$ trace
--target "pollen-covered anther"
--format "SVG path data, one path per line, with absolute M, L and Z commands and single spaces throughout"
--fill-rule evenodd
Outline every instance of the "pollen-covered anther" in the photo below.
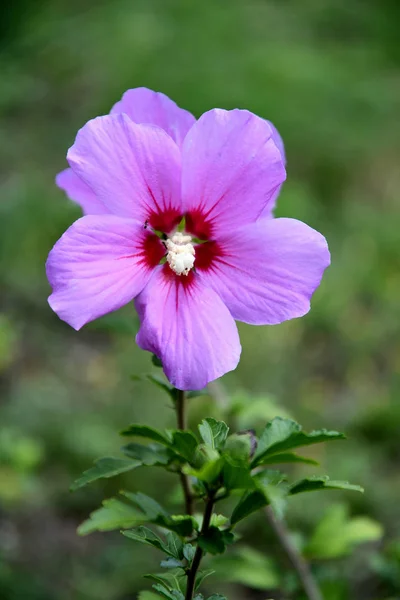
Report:
M 167 256 L 167 261 L 171 269 L 178 275 L 188 275 L 189 271 L 193 268 L 195 260 L 195 252 L 191 236 L 178 232 L 176 232 L 172 237 L 166 240 L 165 245 L 168 251 Z

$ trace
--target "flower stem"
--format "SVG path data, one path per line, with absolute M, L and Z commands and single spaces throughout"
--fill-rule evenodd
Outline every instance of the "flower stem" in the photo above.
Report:
M 181 390 L 176 390 L 176 405 L 177 421 L 178 429 L 183 430 L 187 429 L 186 408 L 186 399 L 185 392 Z M 193 497 L 190 484 L 189 479 L 183 472 L 180 472 L 180 479 L 185 501 L 185 510 L 187 515 L 193 515 Z
M 199 567 L 204 554 L 204 552 L 198 544 L 191 566 L 187 574 L 187 584 L 185 600 L 192 600 L 195 589 L 196 578 Z M 210 494 L 206 503 L 200 535 L 205 535 L 209 529 L 214 505 L 214 495 Z
M 284 521 L 277 518 L 270 506 L 265 507 L 265 514 L 281 545 L 287 554 L 301 582 L 303 588 L 308 600 L 323 600 L 323 597 L 314 578 L 307 562 L 299 552 L 292 542 L 289 532 Z

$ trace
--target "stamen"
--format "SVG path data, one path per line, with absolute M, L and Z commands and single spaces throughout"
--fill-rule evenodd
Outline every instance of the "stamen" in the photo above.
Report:
M 183 275 L 187 276 L 190 270 L 193 268 L 195 259 L 195 251 L 192 243 L 192 239 L 190 235 L 186 235 L 180 232 L 175 232 L 170 239 L 165 240 L 165 245 L 168 251 L 167 256 L 167 261 L 170 267 L 178 276 Z

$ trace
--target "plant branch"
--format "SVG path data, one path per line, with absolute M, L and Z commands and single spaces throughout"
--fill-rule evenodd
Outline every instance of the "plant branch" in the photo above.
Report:
M 185 600 L 192 600 L 195 589 L 196 578 L 199 567 L 204 554 L 204 552 L 198 544 L 197 546 L 191 566 L 187 574 L 187 586 Z M 206 503 L 200 535 L 205 535 L 209 529 L 214 505 L 214 495 L 210 495 Z
M 185 392 L 177 389 L 176 392 L 176 407 L 177 421 L 178 429 L 183 430 L 187 429 L 186 408 L 186 399 Z M 185 501 L 185 510 L 187 515 L 193 515 L 193 495 L 191 489 L 189 478 L 180 470 L 180 479 Z
M 300 553 L 292 542 L 289 532 L 284 521 L 277 518 L 271 506 L 267 506 L 265 509 L 265 514 L 269 523 L 274 531 L 281 545 L 287 554 L 300 580 L 308 600 L 323 600 L 323 597 L 314 578 L 307 562 Z

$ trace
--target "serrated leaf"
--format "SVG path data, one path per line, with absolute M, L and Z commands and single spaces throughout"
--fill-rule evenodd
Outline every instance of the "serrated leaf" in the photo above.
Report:
M 266 470 L 253 476 L 253 482 L 256 489 L 252 491 L 246 491 L 233 511 L 231 518 L 231 524 L 233 525 L 237 523 L 254 512 L 270 504 L 280 513 L 282 512 L 282 501 L 287 492 L 286 488 L 280 489 L 279 486 L 285 480 L 286 476 L 279 471 L 273 470 Z
M 79 526 L 77 531 L 79 535 L 86 535 L 95 531 L 108 531 L 118 529 L 130 528 L 145 522 L 145 518 L 143 514 L 130 505 L 123 502 L 117 498 L 111 498 L 103 501 L 103 506 L 91 513 L 90 517 Z
M 164 544 L 163 540 L 150 529 L 146 527 L 142 526 L 136 529 L 132 530 L 122 531 L 123 535 L 128 538 L 154 547 L 166 553 L 169 553 L 165 543 Z
M 252 464 L 253 467 L 259 465 L 265 457 L 284 452 L 299 447 L 324 442 L 345 439 L 345 435 L 335 431 L 329 431 L 325 429 L 314 431 L 308 434 L 301 431 L 301 426 L 297 423 L 289 419 L 284 419 L 277 417 L 267 424 L 259 439 L 258 446 Z
M 115 458 L 111 457 L 104 457 L 95 461 L 94 466 L 84 472 L 80 478 L 79 478 L 71 485 L 70 490 L 74 491 L 91 483 L 99 479 L 106 478 L 110 478 L 138 467 L 142 464 L 140 461 Z
M 205 418 L 198 427 L 201 436 L 203 440 L 206 445 L 213 449 L 220 450 L 223 448 L 229 432 L 229 428 L 223 421 L 219 421 L 213 418 Z
M 152 523 L 171 531 L 183 537 L 190 536 L 198 526 L 194 517 L 187 515 L 171 515 L 159 504 L 153 499 L 146 495 L 139 492 L 133 493 L 122 491 L 121 493 L 131 502 L 143 512 L 142 517 L 142 522 L 147 522 Z
M 215 573 L 215 569 L 209 569 L 207 570 L 203 570 L 198 572 L 195 583 L 195 588 L 194 586 L 195 591 L 200 587 L 204 580 Z
M 146 445 L 132 442 L 122 447 L 121 449 L 124 454 L 129 457 L 139 461 L 146 466 L 163 466 L 169 463 L 172 459 L 174 455 L 168 448 L 159 444 L 150 444 Z
M 160 566 L 164 568 L 170 569 L 175 568 L 184 568 L 182 561 L 172 557 L 170 557 L 166 559 L 162 561 L 161 560 Z
M 183 548 L 183 552 L 184 558 L 188 561 L 189 565 L 190 565 L 194 557 L 196 550 L 195 546 L 189 543 L 186 543 Z
M 188 475 L 195 477 L 201 481 L 210 484 L 214 483 L 219 477 L 223 467 L 224 461 L 222 457 L 217 458 L 207 462 L 199 469 L 195 469 L 187 465 L 183 466 L 183 472 Z
M 169 600 L 184 600 L 184 595 L 180 591 L 173 589 L 175 590 L 169 590 L 166 588 L 161 584 L 157 583 L 152 586 L 155 590 L 159 592 L 163 597 L 168 599 Z
M 297 455 L 294 453 L 280 453 L 270 456 L 266 456 L 257 463 L 258 466 L 273 464 L 294 463 L 302 463 L 317 466 L 319 465 L 318 461 L 310 458 Z
M 177 430 L 172 432 L 172 437 L 174 450 L 188 462 L 192 463 L 198 446 L 198 442 L 195 436 L 192 432 L 188 431 L 183 431 Z
M 183 551 L 183 543 L 181 539 L 173 532 L 169 531 L 166 536 L 166 541 L 167 553 L 174 557 L 181 560 L 184 556 Z
M 197 542 L 202 550 L 211 554 L 220 554 L 224 552 L 227 545 L 233 542 L 234 538 L 233 534 L 228 531 L 223 531 L 214 526 L 210 526 L 206 533 L 203 533 L 198 537 Z
M 312 477 L 306 478 L 292 484 L 289 488 L 288 493 L 292 495 L 299 493 L 308 492 L 326 489 L 331 489 L 355 491 L 363 493 L 365 491 L 361 486 L 355 485 L 345 481 L 340 481 L 330 480 L 328 476 L 314 476 Z
M 208 599 L 206 600 L 227 600 L 226 596 L 225 596 L 218 594 L 213 594 L 212 596 L 208 597 Z
M 126 429 L 121 432 L 121 436 L 131 436 L 142 437 L 159 443 L 167 447 L 171 447 L 171 439 L 165 434 L 158 430 L 153 428 L 146 425 L 132 424 Z
M 224 456 L 224 462 L 222 472 L 222 478 L 224 487 L 228 490 L 241 489 L 250 489 L 254 487 L 254 483 L 250 471 L 250 466 L 248 465 L 239 464 L 231 460 L 229 456 Z

